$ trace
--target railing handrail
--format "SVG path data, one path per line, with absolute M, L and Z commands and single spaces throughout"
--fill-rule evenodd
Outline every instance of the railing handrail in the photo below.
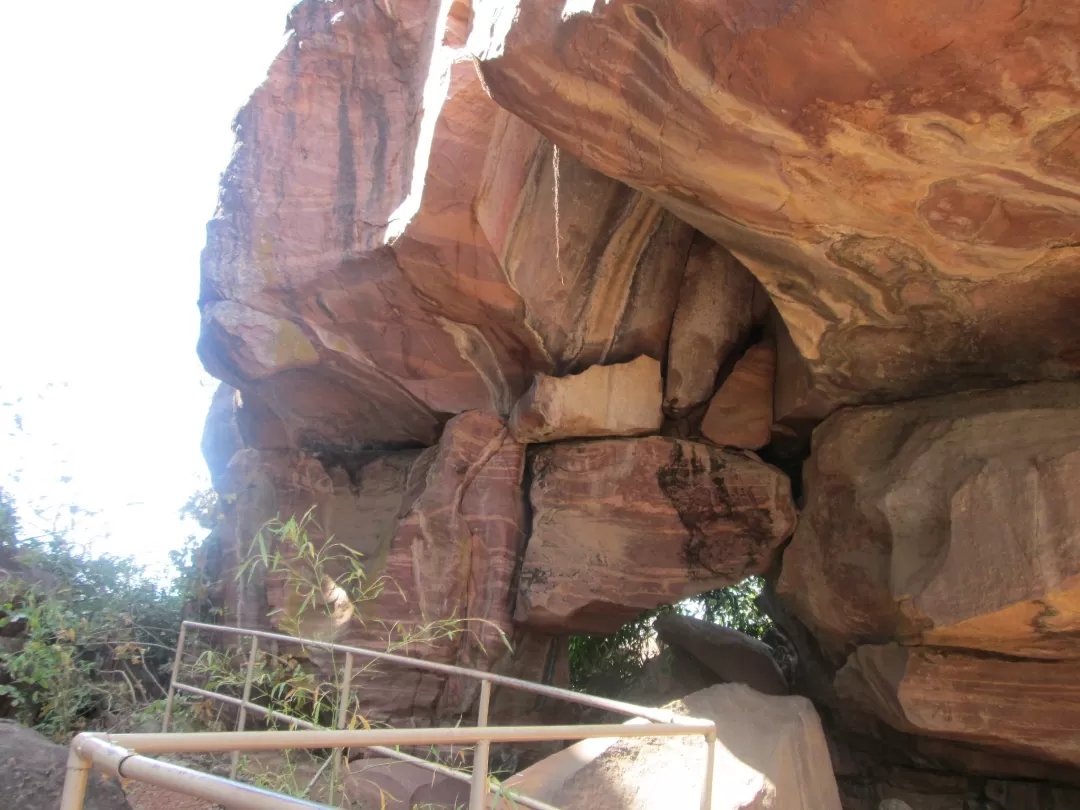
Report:
M 495 684 L 613 712 L 632 717 L 641 717 L 659 722 L 678 723 L 682 717 L 670 711 L 636 705 L 624 702 L 581 693 L 559 687 L 536 683 L 503 675 L 358 647 L 246 628 L 235 628 L 223 625 L 214 625 L 185 620 L 182 627 L 226 634 L 256 637 L 269 640 L 349 653 L 359 656 L 450 675 L 466 677 Z
M 80 734 L 72 741 L 60 810 L 82 810 L 90 766 L 94 764 L 122 778 L 136 779 L 243 810 L 289 810 L 327 806 L 255 789 L 235 780 L 239 751 L 281 750 L 286 748 L 335 749 L 329 761 L 334 765 L 329 801 L 333 803 L 338 771 L 344 750 L 352 746 L 361 747 L 470 782 L 470 810 L 485 810 L 490 792 L 488 773 L 488 751 L 491 742 L 527 742 L 597 738 L 652 737 L 703 735 L 706 740 L 706 776 L 700 808 L 710 810 L 716 739 L 716 722 L 580 693 L 497 674 L 335 643 L 252 629 L 185 621 L 181 626 L 169 687 L 161 734 Z M 351 692 L 353 657 L 362 657 L 481 681 L 476 727 L 345 730 L 347 707 Z M 251 702 L 250 693 L 260 638 L 345 653 L 345 665 L 338 696 L 337 729 L 327 729 Z M 183 683 L 178 679 L 188 629 L 252 638 L 242 699 Z M 540 726 L 491 726 L 487 725 L 492 683 L 650 721 L 644 723 Z M 240 707 L 236 732 L 167 733 L 177 690 Z M 421 744 L 448 745 L 475 743 L 472 773 L 467 775 L 395 750 L 392 746 Z M 232 751 L 233 757 L 229 780 L 153 760 L 139 754 L 215 752 Z M 284 721 L 304 731 L 244 731 L 247 711 Z M 532 797 L 516 795 L 512 801 L 537 810 L 558 810 Z

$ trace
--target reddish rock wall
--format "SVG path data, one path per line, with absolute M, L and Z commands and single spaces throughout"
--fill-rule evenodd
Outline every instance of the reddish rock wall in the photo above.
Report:
M 203 254 L 200 357 L 225 383 L 208 418 L 205 449 L 217 489 L 233 497 L 214 536 L 228 620 L 256 626 L 290 599 L 273 577 L 239 585 L 230 575 L 265 519 L 316 510 L 322 530 L 367 556 L 371 576 L 394 583 L 368 605 L 336 604 L 332 619 L 303 625 L 303 632 L 379 646 L 394 629 L 454 617 L 478 629 L 409 652 L 550 681 L 566 677 L 565 633 L 612 630 L 638 611 L 762 572 L 776 616 L 798 650 L 795 684 L 822 708 L 849 809 L 909 798 L 914 809 L 974 806 L 1019 810 L 1075 794 L 1051 782 L 1080 782 L 1075 737 L 1080 565 L 1077 503 L 1080 348 L 1080 182 L 1074 145 L 1080 119 L 1080 1 L 700 3 L 303 0 L 292 13 L 287 45 L 236 121 L 238 142 Z M 461 683 L 382 673 L 365 697 L 394 722 L 433 722 L 469 709 L 475 695 Z M 506 719 L 540 716 L 536 703 L 497 696 L 495 712 Z M 813 453 L 802 470 L 804 443 L 813 430 Z
M 816 382 L 811 395 L 780 410 L 822 416 L 838 404 L 910 397 L 974 386 L 1077 375 L 1080 337 L 1073 325 L 1080 300 L 1080 173 L 1076 157 L 1080 122 L 1080 67 L 1072 55 L 1080 35 L 1080 4 L 989 0 L 984 3 L 844 0 L 826 4 L 786 0 L 658 3 L 476 0 L 470 44 L 494 99 L 589 165 L 646 193 L 733 252 L 769 290 Z

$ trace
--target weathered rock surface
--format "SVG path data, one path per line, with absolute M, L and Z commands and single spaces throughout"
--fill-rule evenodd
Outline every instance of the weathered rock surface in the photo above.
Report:
M 554 441 L 571 438 L 618 436 L 636 436 L 656 432 L 663 424 L 661 363 L 649 357 L 643 356 L 628 363 L 605 366 L 593 366 L 579 374 L 561 378 L 538 374 L 531 387 L 515 406 L 509 419 L 510 430 L 517 441 L 525 443 Z
M 663 359 L 692 231 L 655 202 L 554 149 L 535 130 L 499 109 L 486 94 L 474 68 L 452 44 L 461 38 L 461 19 L 440 19 L 441 3 L 409 0 L 389 14 L 361 0 L 306 0 L 291 15 L 292 34 L 266 80 L 237 118 L 238 148 L 225 175 L 219 209 L 209 228 L 203 264 L 201 357 L 211 373 L 264 402 L 282 420 L 294 445 L 317 446 L 364 442 L 432 444 L 446 416 L 476 408 L 506 414 L 537 371 L 565 373 L 643 355 Z
M 353 482 L 340 467 L 328 471 L 315 459 L 303 453 L 242 451 L 230 462 L 224 494 L 236 494 L 235 502 L 225 505 L 226 521 L 215 530 L 222 559 L 216 563 L 226 590 L 216 600 L 226 608 L 227 619 L 248 627 L 266 626 L 272 610 L 274 625 L 293 634 L 400 652 L 482 669 L 501 669 L 525 678 L 540 679 L 560 641 L 541 635 L 534 639 L 512 627 L 513 577 L 524 539 L 524 446 L 513 441 L 503 421 L 492 414 L 469 412 L 450 421 L 438 446 L 387 455 L 360 467 Z M 267 515 L 302 515 L 314 506 L 317 525 L 310 526 L 311 541 L 318 543 L 331 536 L 364 556 L 368 584 L 383 581 L 379 595 L 356 604 L 338 591 L 327 614 L 299 611 L 299 598 L 281 575 L 257 574 L 238 583 L 232 574 Z M 476 696 L 477 682 L 462 683 L 429 673 L 379 668 L 378 673 L 364 676 L 360 693 L 373 716 L 430 723 L 438 712 L 465 712 Z M 513 640 L 518 656 L 509 654 L 502 634 Z M 324 665 L 319 653 L 312 652 L 314 664 Z M 401 647 L 406 633 L 415 640 Z M 455 622 L 452 637 L 446 623 Z
M 763 342 L 750 347 L 712 398 L 701 424 L 701 433 L 716 444 L 754 450 L 760 449 L 770 442 L 773 419 L 773 407 L 774 379 L 776 371 L 776 350 L 771 342 Z
M 292 14 L 287 45 L 236 122 L 238 143 L 203 254 L 200 357 L 224 383 L 208 416 L 204 450 L 227 515 L 214 537 L 227 621 L 311 635 L 386 649 L 417 633 L 405 653 L 540 680 L 567 682 L 567 633 L 612 631 L 641 610 L 769 571 L 796 522 L 787 477 L 740 447 L 794 466 L 815 423 L 844 404 L 877 405 L 835 413 L 817 430 L 806 474 L 807 506 L 776 583 L 804 670 L 792 682 L 828 707 L 830 723 L 848 723 L 910 767 L 964 772 L 939 807 L 932 784 L 868 790 L 863 799 L 944 810 L 957 802 L 1012 808 L 989 792 L 985 776 L 1069 780 L 1080 771 L 1075 740 L 1080 620 L 1080 390 L 1080 366 L 1080 76 L 1080 2 L 889 3 L 872 9 L 858 0 L 640 4 L 631 0 L 301 1 Z M 379 593 L 357 605 L 328 585 L 329 616 L 304 615 L 282 576 L 232 576 L 265 520 L 315 507 L 315 543 L 334 537 L 363 555 Z M 400 725 L 451 721 L 474 706 L 477 684 L 385 668 L 364 673 L 364 713 Z M 748 654 L 756 688 L 781 692 L 785 682 L 759 648 L 671 620 L 658 691 L 731 671 Z M 724 800 L 780 804 L 752 759 L 786 756 L 750 732 L 773 715 L 741 701 L 745 729 L 729 747 L 738 790 L 724 790 Z M 551 717 L 543 700 L 498 690 L 493 697 L 493 722 L 543 722 Z M 629 799 L 617 787 L 595 800 L 672 806 L 672 784 L 698 806 L 690 777 Z M 687 767 L 700 752 L 658 745 L 656 762 Z M 802 808 L 834 807 L 832 795 L 804 801 L 804 785 L 783 789 Z M 639 749 L 610 748 L 649 771 Z M 439 632 L 447 623 L 466 622 L 466 633 Z M 1004 391 L 953 393 L 1030 382 Z
M 806 698 L 765 696 L 741 684 L 716 685 L 670 705 L 678 713 L 715 720 L 718 727 L 715 773 L 712 789 L 712 807 L 717 810 L 840 810 L 840 802 L 825 739 L 816 711 Z M 690 810 L 699 807 L 704 786 L 706 743 L 699 737 L 621 739 L 569 778 L 550 800 L 553 805 L 571 810 L 652 810 L 659 807 Z
M 869 11 L 863 0 L 828 3 L 669 3 L 476 0 L 470 42 L 494 98 L 591 166 L 646 192 L 733 252 L 768 289 L 815 381 L 801 412 L 820 416 L 837 403 L 918 396 L 961 388 L 1076 375 L 1080 370 L 1080 335 L 1074 323 L 1080 300 L 1080 160 L 1080 66 L 1071 56 L 1080 37 L 1080 4 L 991 0 L 978 5 L 903 0 Z
M 769 567 L 781 542 L 793 531 L 795 516 L 788 479 L 779 471 L 752 458 L 698 443 L 659 437 L 554 444 L 537 449 L 532 459 L 532 528 L 524 558 L 515 618 L 528 626 L 566 632 L 612 632 L 640 611 L 744 579 Z
M 964 740 L 1022 755 L 1075 766 L 1080 764 L 1080 740 L 1076 731 L 1080 726 L 1080 665 L 1075 661 L 1014 660 L 954 651 L 904 647 L 894 644 L 860 646 L 837 676 L 838 693 L 870 709 L 894 728 L 921 734 Z
M 768 646 L 756 639 L 734 630 L 691 617 L 665 613 L 655 620 L 654 627 L 661 641 L 690 655 L 714 673 L 721 682 L 744 684 L 764 694 L 787 695 L 788 685 Z
M 611 695 L 619 700 L 641 706 L 659 707 L 714 685 L 723 681 L 715 673 L 688 653 L 676 647 L 668 646 L 658 654 L 650 658 L 629 681 L 619 682 L 616 673 L 603 673 L 586 683 L 586 690 L 593 694 Z M 611 722 L 611 715 L 596 718 L 595 722 Z M 590 717 L 589 722 L 595 721 Z
M 806 466 L 807 502 L 793 540 L 785 552 L 777 591 L 833 655 L 844 656 L 850 645 L 890 640 L 977 649 L 1033 658 L 1080 658 L 1080 498 L 1080 383 L 1045 383 L 839 412 L 815 431 L 813 455 Z
M 371 757 L 351 761 L 343 777 L 342 790 L 352 804 L 361 808 L 374 807 L 383 810 L 413 810 L 411 798 L 416 791 L 431 783 L 433 779 L 432 772 L 411 763 L 384 757 Z
M 760 289 L 749 271 L 724 248 L 699 233 L 691 249 L 672 325 L 666 383 L 665 404 L 669 411 L 679 414 L 705 401 L 712 395 L 719 370 L 730 354 L 747 339 L 753 318 L 755 293 Z
M 23 810 L 56 810 L 60 805 L 60 799 L 65 778 L 68 749 L 49 740 L 39 733 L 8 720 L 0 720 L 0 794 L 3 806 Z M 85 810 L 130 810 L 119 782 L 95 769 L 90 776 L 84 806 Z

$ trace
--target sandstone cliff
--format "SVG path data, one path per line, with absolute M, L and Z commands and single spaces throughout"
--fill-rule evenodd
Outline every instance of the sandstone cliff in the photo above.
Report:
M 1080 2 L 995 1 L 930 3 L 565 0 L 301 0 L 289 18 L 289 40 L 236 122 L 237 143 L 203 253 L 200 357 L 224 384 L 209 415 L 204 450 L 227 507 L 213 539 L 227 617 L 254 626 L 288 614 L 289 599 L 271 579 L 238 583 L 232 573 L 265 520 L 317 509 L 319 543 L 333 536 L 363 556 L 370 576 L 392 584 L 361 612 L 304 631 L 374 645 L 383 631 L 451 619 L 474 622 L 478 632 L 433 643 L 417 654 L 553 682 L 564 677 L 567 634 L 611 631 L 640 611 L 761 573 L 769 580 L 769 607 L 799 653 L 794 682 L 821 710 L 849 809 L 896 798 L 937 809 L 945 773 L 959 801 L 1026 810 L 1022 778 L 1051 793 L 1080 780 L 1080 510 L 1080 161 Z M 437 722 L 469 710 L 475 697 L 463 683 L 380 675 L 364 699 L 391 721 Z M 536 707 L 505 704 L 519 718 Z

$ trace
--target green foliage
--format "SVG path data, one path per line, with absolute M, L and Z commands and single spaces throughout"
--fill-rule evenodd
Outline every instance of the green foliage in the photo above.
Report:
M 0 691 L 13 705 L 19 720 L 59 739 L 85 728 L 90 720 L 101 715 L 128 712 L 164 694 L 162 679 L 167 678 L 180 618 L 181 598 L 152 580 L 134 560 L 106 555 L 94 556 L 68 540 L 65 534 L 51 534 L 29 539 L 20 539 L 10 502 L 4 500 L 2 537 L 8 569 L 0 583 L 0 632 L 9 639 L 0 653 L 0 668 L 6 675 Z
M 642 614 L 613 634 L 605 636 L 575 636 L 570 638 L 570 664 L 572 689 L 586 691 L 598 676 L 603 676 L 606 683 L 624 685 L 639 672 L 646 661 L 658 652 L 656 633 L 653 628 L 654 618 L 667 611 L 698 618 L 734 629 L 760 639 L 772 626 L 771 620 L 758 609 L 754 599 L 761 592 L 762 582 L 759 577 L 751 577 L 741 583 L 701 594 L 674 605 L 664 605 Z
M 468 620 L 451 617 L 407 626 L 403 624 L 387 625 L 374 616 L 365 616 L 367 606 L 392 584 L 384 577 L 369 579 L 363 555 L 331 537 L 324 542 L 312 540 L 312 530 L 319 531 L 312 509 L 303 516 L 269 520 L 257 533 L 236 576 L 249 585 L 256 576 L 275 580 L 285 597 L 284 606 L 270 613 L 279 628 L 287 635 L 331 640 L 339 628 L 351 622 L 363 627 L 373 623 L 385 639 L 378 644 L 381 651 L 412 655 L 443 640 L 452 642 L 467 634 L 477 638 L 471 627 L 482 620 Z M 321 725 L 333 726 L 343 658 L 340 653 L 328 653 L 330 666 L 319 669 L 306 664 L 306 650 L 301 648 L 280 656 L 269 649 L 261 649 L 255 664 L 251 700 L 272 710 Z M 210 690 L 240 695 L 246 675 L 246 651 L 236 648 L 202 650 L 192 667 Z M 353 727 L 371 727 L 367 720 L 359 714 L 356 694 L 348 716 Z M 354 679 L 359 679 L 377 663 L 357 658 L 354 662 Z M 509 641 L 500 633 L 503 642 L 509 650 Z
M 362 554 L 331 537 L 325 543 L 317 544 L 310 538 L 310 530 L 316 527 L 313 507 L 298 520 L 294 515 L 284 521 L 278 518 L 267 522 L 257 533 L 237 573 L 237 578 L 251 580 L 261 570 L 266 575 L 283 581 L 288 604 L 270 614 L 278 617 L 278 626 L 289 635 L 304 636 L 304 620 L 312 618 L 313 613 L 319 617 L 318 625 L 350 619 L 359 605 L 377 598 L 387 583 L 384 577 L 369 583 Z

